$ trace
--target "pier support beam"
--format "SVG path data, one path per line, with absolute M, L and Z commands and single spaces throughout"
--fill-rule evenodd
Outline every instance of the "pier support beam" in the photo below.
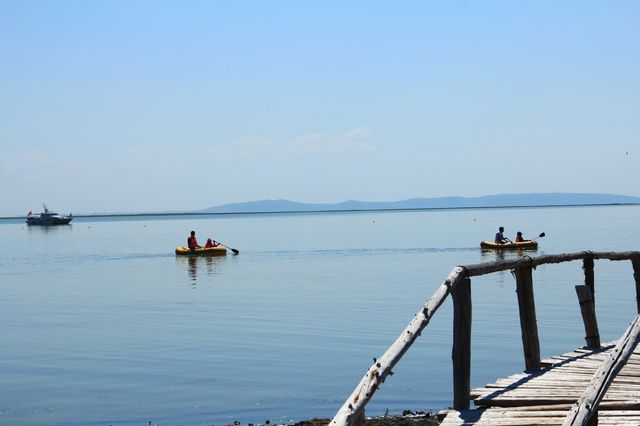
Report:
M 634 276 L 636 292 L 637 312 L 639 315 L 640 313 L 640 259 L 633 259 L 631 260 L 634 272 Z
M 585 284 L 589 289 L 591 293 L 593 303 L 595 304 L 595 291 L 594 268 L 594 261 L 592 257 L 585 257 L 583 260 L 583 269 L 585 277 Z
M 456 410 L 468 410 L 470 407 L 470 370 L 471 348 L 471 329 L 472 315 L 471 286 L 469 277 L 460 280 L 451 292 L 454 307 L 452 360 L 453 362 L 453 389 L 454 395 L 453 408 Z
M 600 348 L 601 344 L 595 311 L 595 304 L 594 306 L 591 290 L 585 285 L 577 285 L 575 288 L 579 302 L 584 325 L 586 345 L 589 347 Z
M 541 368 L 540 350 L 533 287 L 532 270 L 532 266 L 516 267 L 515 272 L 522 339 L 526 370 L 531 370 Z
M 362 409 L 356 416 L 353 421 L 352 426 L 365 426 L 366 419 L 365 410 L 363 407 Z

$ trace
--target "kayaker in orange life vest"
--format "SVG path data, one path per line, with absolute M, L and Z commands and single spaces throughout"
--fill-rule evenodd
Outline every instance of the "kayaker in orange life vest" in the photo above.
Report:
M 188 237 L 187 242 L 188 247 L 191 251 L 195 251 L 196 248 L 200 248 L 202 247 L 198 245 L 197 240 L 195 235 L 195 231 L 191 231 L 190 233 L 190 237 Z
M 515 241 L 516 243 L 520 242 L 524 242 L 525 240 L 523 239 L 522 232 L 518 231 L 516 236 Z

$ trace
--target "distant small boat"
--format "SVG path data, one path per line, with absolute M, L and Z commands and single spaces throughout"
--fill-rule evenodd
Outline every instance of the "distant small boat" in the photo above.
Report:
M 227 250 L 224 246 L 220 245 L 219 246 L 207 248 L 202 247 L 196 249 L 192 251 L 187 247 L 178 247 L 174 250 L 176 255 L 214 255 L 212 256 L 227 255 Z
M 50 211 L 45 204 L 43 204 L 44 212 L 42 212 L 37 215 L 32 215 L 30 211 L 28 215 L 26 221 L 27 225 L 37 225 L 44 226 L 61 225 L 65 225 L 70 223 L 72 219 L 72 215 L 67 216 L 63 216 L 58 213 Z
M 535 241 L 513 242 L 501 244 L 493 242 L 486 241 L 482 241 L 480 244 L 481 247 L 487 249 L 503 250 L 504 249 L 537 249 L 538 243 Z

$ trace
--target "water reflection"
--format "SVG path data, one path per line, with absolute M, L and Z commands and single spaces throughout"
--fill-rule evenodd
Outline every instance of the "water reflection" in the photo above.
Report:
M 57 232 L 58 233 L 71 232 L 72 228 L 73 228 L 71 224 L 60 225 L 50 226 L 35 226 L 31 225 L 31 226 L 24 224 L 29 233 L 33 234 L 40 233 L 45 233 L 45 234 Z
M 481 251 L 482 262 L 490 262 L 516 258 L 524 256 L 533 256 L 537 253 L 537 248 L 529 249 L 503 250 L 486 249 L 482 248 Z
M 537 248 L 530 249 L 500 250 L 489 249 L 481 248 L 481 254 L 482 262 L 497 262 L 499 261 L 513 259 L 525 256 L 533 256 L 537 253 Z M 495 272 L 496 282 L 501 286 L 505 284 L 505 279 L 511 277 L 511 271 L 507 270 Z
M 226 256 L 193 256 L 177 256 L 176 258 L 181 265 L 182 266 L 186 266 L 187 275 L 190 281 L 194 284 L 196 283 L 199 275 L 202 277 L 203 272 L 205 277 L 211 277 L 220 272 L 222 266 L 226 261 Z

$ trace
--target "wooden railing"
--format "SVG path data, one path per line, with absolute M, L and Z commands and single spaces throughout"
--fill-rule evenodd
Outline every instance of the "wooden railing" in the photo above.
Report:
M 595 314 L 595 295 L 594 260 L 631 261 L 633 267 L 636 292 L 637 311 L 640 315 L 640 252 L 600 252 L 584 251 L 556 255 L 524 256 L 511 260 L 506 260 L 455 267 L 429 300 L 423 305 L 397 339 L 379 359 L 375 359 L 373 364 L 335 415 L 330 424 L 344 426 L 359 425 L 364 421 L 366 405 L 388 376 L 393 374 L 392 369 L 420 335 L 438 309 L 451 293 L 453 301 L 453 347 L 452 351 L 453 373 L 453 408 L 457 410 L 469 409 L 470 403 L 470 362 L 472 305 L 471 300 L 471 277 L 509 270 L 513 271 L 516 281 L 525 368 L 529 370 L 540 368 L 541 364 L 533 285 L 533 271 L 538 265 L 553 264 L 582 260 L 585 279 L 584 286 L 576 286 L 584 321 L 587 346 L 600 346 L 600 341 Z
M 563 426 L 572 426 L 593 424 L 597 424 L 597 421 L 590 423 L 594 418 L 597 419 L 598 407 L 610 385 L 628 360 L 636 347 L 640 338 L 640 315 L 637 315 L 635 319 L 618 342 L 616 346 L 593 376 L 590 383 L 579 400 L 575 403 L 570 412 L 564 421 Z

